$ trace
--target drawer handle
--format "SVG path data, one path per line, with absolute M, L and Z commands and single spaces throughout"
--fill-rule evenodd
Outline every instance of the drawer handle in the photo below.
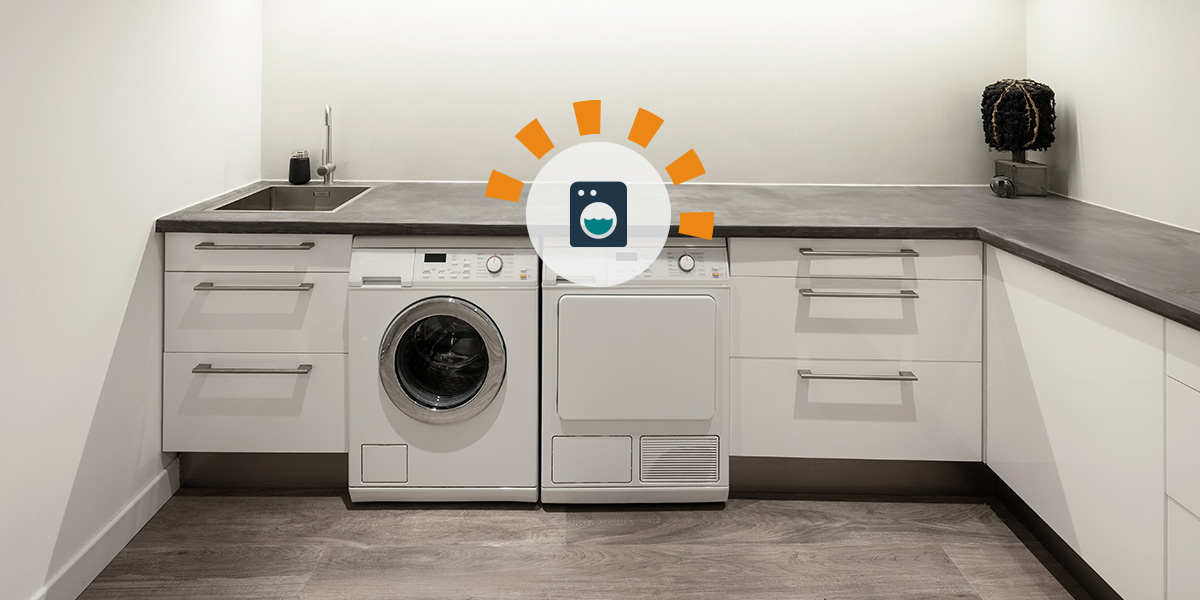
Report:
M 832 257 L 918 257 L 920 253 L 912 249 L 903 249 L 896 251 L 842 250 L 816 250 L 809 248 L 799 248 L 800 255 L 809 256 Z
M 806 288 L 799 290 L 801 295 L 805 297 L 844 298 L 877 298 L 900 299 L 914 299 L 919 298 L 919 294 L 913 290 L 903 289 L 896 292 L 860 292 L 838 291 L 818 291 Z
M 398 276 L 364 276 L 362 279 L 362 286 L 371 286 L 375 285 L 380 286 L 397 286 L 402 285 L 403 281 L 402 277 Z
M 276 286 L 272 285 L 217 285 L 212 282 L 201 282 L 194 286 L 193 291 L 277 291 L 300 292 L 311 291 L 314 287 L 314 283 L 308 282 L 298 284 L 293 286 L 289 285 Z
M 202 242 L 195 245 L 195 250 L 282 250 L 286 251 L 291 250 L 310 250 L 315 247 L 315 242 L 304 242 L 297 244 L 219 244 L 212 242 Z
M 295 369 L 281 368 L 215 368 L 209 363 L 201 363 L 192 369 L 192 373 L 197 374 L 268 374 L 291 375 L 300 375 L 309 374 L 312 370 L 312 364 L 300 364 Z
M 797 369 L 801 379 L 826 380 L 845 380 L 868 381 L 918 381 L 918 379 L 912 371 L 899 371 L 897 375 L 844 374 L 816 374 L 808 369 Z

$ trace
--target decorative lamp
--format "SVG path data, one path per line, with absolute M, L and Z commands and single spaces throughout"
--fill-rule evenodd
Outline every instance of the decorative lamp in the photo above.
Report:
M 981 114 L 986 143 L 993 149 L 1011 152 L 1011 159 L 995 160 L 995 174 L 990 184 L 992 191 L 1001 197 L 1011 197 L 1019 195 L 1046 196 L 1048 188 L 1048 169 L 1046 165 L 1027 161 L 1025 155 L 1028 150 L 1034 151 L 1048 149 L 1054 140 L 1055 105 L 1054 92 L 1049 86 L 1029 79 L 1004 79 L 986 87 L 982 95 Z

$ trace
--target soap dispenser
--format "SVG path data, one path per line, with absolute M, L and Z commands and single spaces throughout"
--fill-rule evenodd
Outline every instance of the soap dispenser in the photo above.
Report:
M 311 178 L 310 161 L 306 150 L 296 150 L 293 154 L 290 160 L 288 181 L 292 184 L 297 185 L 307 184 Z

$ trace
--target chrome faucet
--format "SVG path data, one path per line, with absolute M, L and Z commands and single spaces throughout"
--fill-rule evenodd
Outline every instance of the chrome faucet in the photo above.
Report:
M 332 132 L 331 109 L 329 105 L 325 105 L 325 117 L 324 115 L 327 136 L 326 143 L 326 148 L 322 150 L 321 164 L 317 168 L 317 174 L 323 177 L 323 184 L 330 185 L 333 183 L 333 173 L 337 166 L 333 164 L 332 151 Z

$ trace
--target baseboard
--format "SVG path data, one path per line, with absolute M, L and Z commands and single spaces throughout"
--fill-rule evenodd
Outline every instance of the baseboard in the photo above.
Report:
M 75 600 L 84 590 L 172 496 L 179 488 L 179 461 L 176 457 L 145 487 L 58 572 L 33 596 L 32 600 Z
M 183 453 L 180 457 L 182 487 L 193 488 L 347 488 L 349 454 L 344 453 Z
M 1122 600 L 1120 595 L 1047 523 L 1010 487 L 997 477 L 997 500 L 1050 555 L 1092 600 Z M 1051 569 L 1051 573 L 1071 592 L 1070 581 L 1063 578 L 1060 573 Z M 1037 550 L 1025 539 L 1021 539 L 1040 560 Z M 1021 532 L 1014 530 L 1020 538 Z
M 939 496 L 995 496 L 996 477 L 989 467 L 979 462 L 796 458 L 735 456 L 730 458 L 730 491 L 734 494 L 805 494 Z

